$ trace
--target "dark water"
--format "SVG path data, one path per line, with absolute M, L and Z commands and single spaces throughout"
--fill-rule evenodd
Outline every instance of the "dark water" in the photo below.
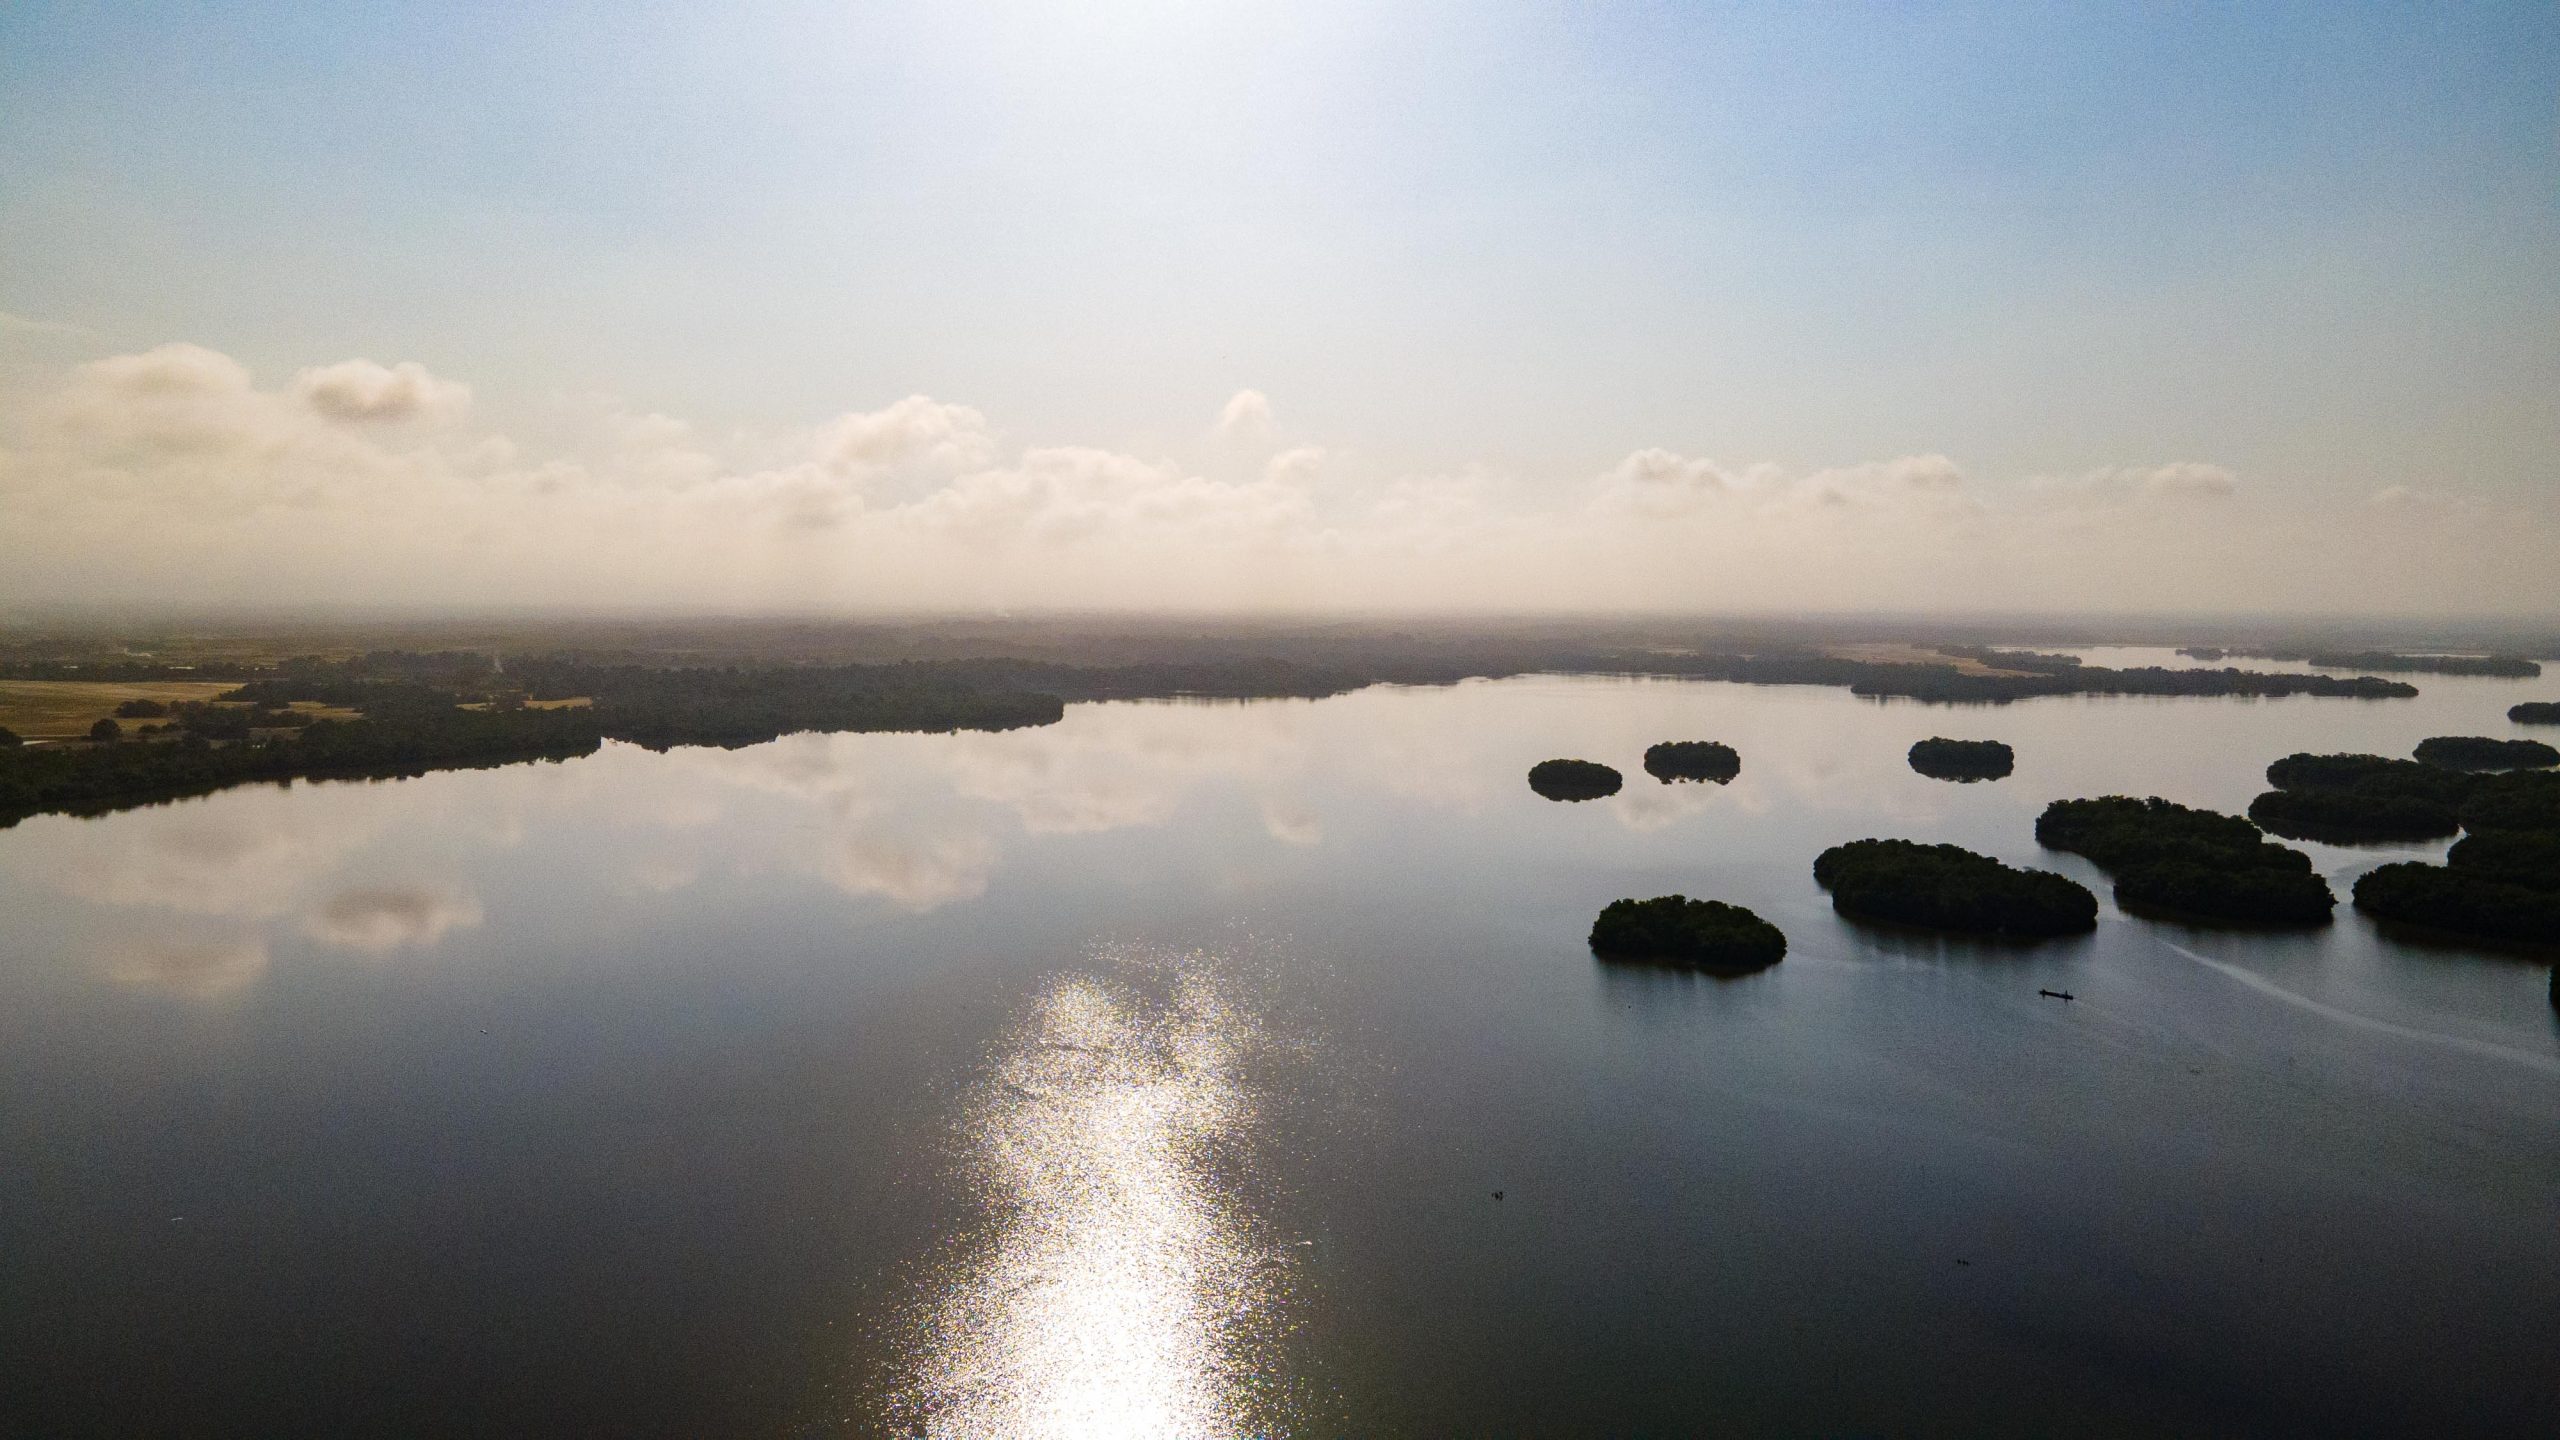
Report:
M 230 794 L 98 820 L 35 819 L 0 837 L 0 1416 L 20 1434 L 1214 1435 L 1244 1433 L 2551 1434 L 2560 1415 L 2560 1046 L 2542 964 L 2389 941 L 2353 913 L 2307 936 L 2193 932 L 2106 914 L 2095 937 L 2016 951 L 1862 929 L 1836 920 L 1808 872 L 1821 847 L 1870 834 L 1941 839 L 2099 879 L 2033 844 L 2031 818 L 2050 798 L 2128 790 L 2238 810 L 2269 759 L 2297 749 L 2405 752 L 2429 733 L 2508 733 L 2503 708 L 2549 686 L 2423 677 L 2417 702 L 2067 700 L 1963 711 L 1861 701 L 1835 690 L 1541 679 L 1258 704 L 1075 706 L 1061 725 L 995 737 L 803 736 L 741 752 L 610 750 L 569 764 Z M 1734 981 L 1599 966 L 1580 941 L 1607 899 L 1676 891 L 1746 902 L 1790 934 L 1783 965 Z M 1931 733 L 2012 741 L 2012 779 L 1956 786 L 1912 775 L 1901 752 Z M 1724 739 L 1745 757 L 1731 786 L 1657 786 L 1636 759 L 1665 738 Z M 1608 760 L 1631 776 L 1620 796 L 1575 806 L 1538 800 L 1521 776 L 1551 754 Z M 2313 851 L 2333 882 L 2430 847 Z

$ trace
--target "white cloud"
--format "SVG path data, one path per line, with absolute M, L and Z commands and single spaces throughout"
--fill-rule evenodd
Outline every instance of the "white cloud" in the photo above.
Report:
M 1936 606 L 2249 607 L 2514 611 L 2545 587 L 2556 527 L 2550 513 L 2392 486 L 2371 504 L 2325 508 L 2254 492 L 2224 467 L 2201 461 L 2120 465 L 2004 483 L 1931 452 L 1802 472 L 1640 447 L 1582 483 L 1473 464 L 1440 474 L 1385 474 L 1309 444 L 1270 455 L 1147 456 L 1090 444 L 1008 449 L 980 411 L 919 394 L 812 426 L 707 433 L 678 416 L 594 408 L 539 449 L 466 422 L 463 387 L 416 370 L 346 361 L 265 389 L 236 359 L 175 343 L 77 366 L 0 398 L 0 602 L 125 600 L 138 582 L 171 603 L 564 603 L 777 608 L 1188 607 L 1211 608 L 1870 608 Z M 1246 391 L 1227 407 L 1240 428 L 1261 425 L 1269 404 Z M 454 424 L 364 423 L 347 417 L 432 414 Z
M 319 414 L 333 420 L 352 423 L 391 423 L 456 416 L 468 408 L 471 396 L 468 386 L 436 378 L 419 363 L 407 361 L 388 367 L 367 359 L 355 359 L 299 371 L 291 387 L 295 396 Z
M 939 402 L 925 395 L 910 395 L 880 410 L 843 415 L 822 429 L 818 454 L 825 463 L 841 471 L 876 470 L 913 462 L 954 468 L 985 464 L 995 455 L 995 442 L 983 414 L 970 407 Z
M 1223 406 L 1214 428 L 1215 435 L 1222 439 L 1250 443 L 1266 442 L 1274 431 L 1273 411 L 1267 396 L 1258 390 L 1246 389 L 1235 393 Z

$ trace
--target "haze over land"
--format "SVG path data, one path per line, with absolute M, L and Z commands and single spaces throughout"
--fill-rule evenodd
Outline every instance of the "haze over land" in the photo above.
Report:
M 608 8 L 531 24 L 504 12 L 337 16 L 323 26 L 295 7 L 100 16 L 31 5 L 0 24 L 0 606 L 505 606 L 863 612 L 887 609 L 2239 611 L 2552 618 L 2560 555 L 2550 444 L 2560 428 L 2560 231 L 2552 181 L 2560 18 L 2528 5 L 2425 12 L 1710 15 L 1320 7 Z

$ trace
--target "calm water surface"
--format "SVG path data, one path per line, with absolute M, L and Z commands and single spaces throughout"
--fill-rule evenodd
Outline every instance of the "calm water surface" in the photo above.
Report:
M 1839 690 L 1541 678 L 1285 703 L 1076 705 L 1061 725 L 995 736 L 800 736 L 738 752 L 613 748 L 567 764 L 231 793 L 95 820 L 37 818 L 0 834 L 0 1422 L 22 1434 L 1222 1435 L 1243 1433 L 2552 1434 L 2560 1409 L 2560 1051 L 2542 964 L 2388 940 L 2355 914 L 2307 935 L 2194 931 L 2106 914 L 2095 936 L 2018 950 L 1844 924 L 1808 874 L 1820 848 L 1870 834 L 1942 840 L 2104 881 L 2031 837 L 2047 800 L 2122 791 L 2240 810 L 2270 759 L 2298 749 L 2403 753 L 2430 733 L 2510 734 L 2503 709 L 2550 686 L 2421 676 L 2413 702 L 2052 700 L 1968 710 L 1858 700 Z M 1597 965 L 1581 940 L 1606 900 L 1673 891 L 1745 902 L 1788 931 L 1785 963 L 1734 981 Z M 1932 733 L 2013 742 L 2013 778 L 1960 787 L 1913 775 L 1902 751 Z M 1745 757 L 1732 785 L 1661 787 L 1639 771 L 1642 749 L 1663 738 L 1725 739 Z M 1618 797 L 1566 806 L 1530 794 L 1525 768 L 1555 754 L 1609 761 L 1631 777 Z M 2342 896 L 2362 869 L 2441 847 L 2309 848 Z

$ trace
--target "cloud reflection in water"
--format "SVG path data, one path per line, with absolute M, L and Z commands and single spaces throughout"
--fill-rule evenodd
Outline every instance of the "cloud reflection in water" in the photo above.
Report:
M 1223 1176 L 1247 1143 L 1255 1106 L 1239 1064 L 1260 1038 L 1259 1025 L 1200 973 L 1181 973 L 1161 1001 L 1082 975 L 1058 981 L 997 1060 L 969 1114 L 967 1170 L 991 1200 L 993 1227 L 981 1252 L 945 1274 L 918 1317 L 919 1373 L 894 1404 L 904 1420 L 929 1436 L 1225 1436 L 1273 1428 L 1251 1412 L 1271 1355 L 1287 1275 L 1276 1250 L 1253 1239 L 1248 1215 Z

